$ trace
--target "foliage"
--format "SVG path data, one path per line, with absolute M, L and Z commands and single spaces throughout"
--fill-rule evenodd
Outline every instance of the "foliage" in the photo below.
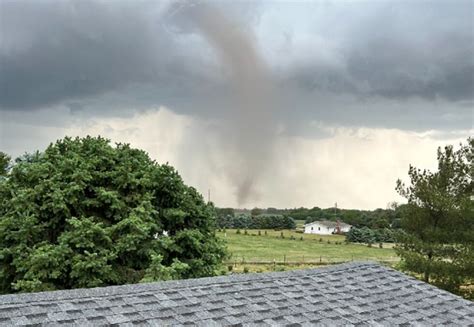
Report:
M 237 216 L 244 216 L 239 218 L 241 221 L 240 227 L 249 225 L 245 221 L 245 217 L 265 215 L 279 216 L 279 215 L 291 218 L 296 221 L 302 221 L 309 223 L 319 220 L 329 220 L 334 221 L 339 220 L 359 228 L 366 227 L 373 229 L 388 228 L 400 229 L 400 221 L 406 206 L 405 204 L 399 205 L 396 203 L 390 203 L 386 209 L 365 210 L 343 209 L 333 207 L 324 209 L 317 207 L 310 208 L 279 209 L 271 207 L 266 209 L 254 208 L 250 211 L 245 209 L 239 211 L 239 215 L 233 208 L 218 208 L 216 213 L 218 217 L 220 226 L 233 226 L 232 221 Z
M 7 174 L 9 165 L 11 158 L 5 153 L 0 151 L 0 177 L 8 175 Z
M 334 213 L 334 208 L 320 209 L 317 207 L 307 211 L 308 216 L 304 218 L 306 223 L 309 223 L 318 220 L 334 220 L 339 219 L 349 224 L 359 228 L 366 227 L 373 229 L 388 228 L 397 228 L 397 222 L 400 218 L 400 213 L 403 209 L 404 205 L 399 206 L 395 204 L 391 208 L 383 209 L 379 208 L 372 211 L 366 210 L 344 209 L 337 209 L 337 214 Z
M 379 229 L 372 229 L 365 227 L 360 228 L 352 227 L 346 235 L 346 239 L 348 242 L 361 243 L 365 243 L 386 242 L 390 243 L 396 241 L 396 235 L 398 234 L 396 230 L 387 228 Z
M 400 239 L 400 245 L 396 248 L 403 261 L 403 268 L 416 274 L 421 274 L 426 282 L 430 282 L 452 292 L 461 293 L 460 284 L 471 283 L 474 275 L 474 202 L 470 198 L 473 193 L 473 177 L 474 139 L 468 139 L 467 144 L 462 144 L 458 150 L 454 150 L 452 146 L 447 146 L 443 149 L 439 148 L 437 156 L 438 164 L 438 170 L 434 172 L 423 170 L 410 166 L 409 170 L 410 184 L 407 186 L 398 179 L 397 184 L 397 191 L 409 201 L 406 213 L 402 218 L 401 225 L 406 233 Z
M 253 208 L 251 211 L 251 216 L 256 216 L 260 215 L 264 213 L 264 210 L 259 208 Z
M 232 216 L 232 218 L 235 214 L 235 210 L 232 208 L 216 208 L 216 212 L 217 216 Z
M 145 274 L 141 281 L 142 282 L 151 282 L 161 280 L 165 280 L 178 279 L 190 267 L 186 263 L 182 263 L 182 262 L 175 258 L 170 266 L 166 266 L 162 264 L 163 256 L 158 254 L 151 254 L 151 262 L 149 266 L 145 271 Z
M 217 225 L 221 228 L 263 229 L 292 229 L 296 228 L 296 223 L 292 218 L 282 215 L 262 214 L 255 216 L 240 214 L 241 215 L 233 216 L 228 215 L 224 216 L 218 216 L 217 221 Z
M 50 145 L 43 153 L 38 152 L 18 158 L 6 178 L 0 181 L 0 292 L 35 291 L 122 284 L 161 279 L 194 277 L 214 275 L 225 255 L 225 248 L 222 241 L 215 236 L 213 213 L 215 208 L 205 204 L 203 198 L 194 188 L 186 186 L 176 171 L 170 166 L 157 164 L 143 151 L 132 148 L 126 144 L 110 145 L 108 139 L 87 137 L 74 139 L 66 138 Z

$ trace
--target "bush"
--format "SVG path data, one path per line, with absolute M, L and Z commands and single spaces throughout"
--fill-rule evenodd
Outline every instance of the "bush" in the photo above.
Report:
M 125 144 L 110 145 L 108 139 L 87 137 L 74 139 L 66 138 L 50 145 L 45 151 L 19 157 L 8 174 L 0 179 L 0 293 L 49 290 L 114 285 L 164 279 L 208 276 L 216 274 L 226 254 L 224 246 L 215 234 L 214 209 L 205 203 L 201 195 L 193 188 L 185 185 L 178 173 L 170 166 L 157 164 L 143 151 L 135 149 Z
M 388 242 L 395 242 L 398 231 L 396 230 L 386 228 L 382 229 L 371 229 L 367 227 L 358 228 L 352 227 L 350 231 L 346 235 L 346 240 L 350 242 L 361 243 L 365 243 Z

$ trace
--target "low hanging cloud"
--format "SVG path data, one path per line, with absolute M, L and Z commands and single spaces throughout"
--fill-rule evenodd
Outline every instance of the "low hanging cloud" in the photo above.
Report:
M 275 141 L 275 152 L 272 163 L 267 166 L 267 174 L 263 174 L 254 188 L 260 194 L 260 198 L 251 197 L 246 204 L 247 207 L 290 207 L 311 206 L 330 207 L 337 201 L 341 207 L 373 209 L 379 207 L 384 208 L 390 201 L 402 201 L 395 191 L 395 181 L 399 178 L 406 179 L 409 163 L 421 168 L 436 169 L 436 147 L 465 141 L 465 134 L 456 134 L 444 135 L 440 141 L 435 132 L 416 133 L 391 129 L 357 128 L 325 128 L 327 133 L 326 138 L 312 139 L 279 135 Z M 204 195 L 210 188 L 212 201 L 218 205 L 235 207 L 239 204 L 234 192 L 234 185 L 227 175 L 226 156 L 232 156 L 232 149 L 222 149 L 216 138 L 213 122 L 198 119 L 185 115 L 179 115 L 163 107 L 156 110 L 151 110 L 137 114 L 129 118 L 106 118 L 92 119 L 75 127 L 63 130 L 57 135 L 101 135 L 109 138 L 114 142 L 120 142 L 126 139 L 132 146 L 143 149 L 149 153 L 151 157 L 161 163 L 167 162 L 176 167 L 186 182 L 196 187 Z
M 312 128 L 321 130 L 321 137 L 313 138 L 281 134 L 275 139 L 273 161 L 267 163 L 266 170 L 254 187 L 259 196 L 248 200 L 245 207 L 289 207 L 312 206 L 329 207 L 336 202 L 343 208 L 372 209 L 385 206 L 390 201 L 403 201 L 395 191 L 395 181 L 399 178 L 406 179 L 409 164 L 422 168 L 436 169 L 436 150 L 438 146 L 463 142 L 472 131 L 431 132 L 414 132 L 382 128 L 363 128 L 329 127 L 313 121 Z M 145 150 L 159 163 L 169 163 L 176 168 L 187 183 L 194 186 L 204 195 L 211 189 L 211 200 L 219 206 L 239 207 L 239 203 L 235 193 L 235 184 L 228 177 L 227 158 L 234 155 L 233 149 L 223 147 L 215 127 L 218 122 L 186 115 L 180 115 L 165 107 L 135 113 L 129 117 L 99 117 L 76 120 L 69 126 L 44 127 L 18 123 L 9 124 L 1 130 L 6 133 L 1 136 L 2 150 L 14 156 L 20 155 L 25 151 L 43 150 L 51 141 L 68 136 L 100 135 L 116 142 L 128 142 L 134 147 Z M 17 136 L 7 138 L 7 134 Z

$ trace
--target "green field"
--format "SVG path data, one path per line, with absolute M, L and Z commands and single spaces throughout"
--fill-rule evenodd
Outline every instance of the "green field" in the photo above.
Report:
M 260 237 L 257 230 L 247 230 L 248 236 L 241 229 L 241 234 L 237 234 L 235 230 L 231 229 L 224 232 L 218 232 L 218 236 L 226 240 L 231 257 L 227 262 L 234 264 L 237 270 L 241 270 L 244 265 L 249 271 L 260 270 L 274 261 L 279 265 L 298 267 L 352 261 L 361 261 L 368 260 L 389 263 L 395 263 L 399 260 L 390 244 L 384 244 L 382 249 L 377 243 L 370 247 L 360 244 L 344 244 L 345 237 L 338 235 L 320 235 L 296 233 L 296 231 L 290 230 L 279 231 L 267 230 L 265 236 L 265 230 L 260 230 Z M 280 238 L 283 231 L 284 238 Z M 268 270 L 267 266 L 263 270 Z

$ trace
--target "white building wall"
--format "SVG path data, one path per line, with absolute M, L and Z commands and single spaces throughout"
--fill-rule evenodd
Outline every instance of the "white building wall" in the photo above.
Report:
M 346 233 L 350 231 L 351 226 L 345 226 L 347 227 L 343 227 L 339 228 L 341 229 L 341 232 Z
M 304 233 L 311 234 L 330 235 L 334 232 L 334 228 L 329 228 L 326 226 L 315 223 L 310 225 L 305 226 L 305 230 Z
M 311 234 L 329 235 L 333 234 L 336 230 L 336 228 L 326 227 L 328 226 L 326 226 L 316 222 L 306 226 L 305 227 L 304 233 Z M 340 226 L 341 232 L 346 233 L 350 230 L 351 226 Z

